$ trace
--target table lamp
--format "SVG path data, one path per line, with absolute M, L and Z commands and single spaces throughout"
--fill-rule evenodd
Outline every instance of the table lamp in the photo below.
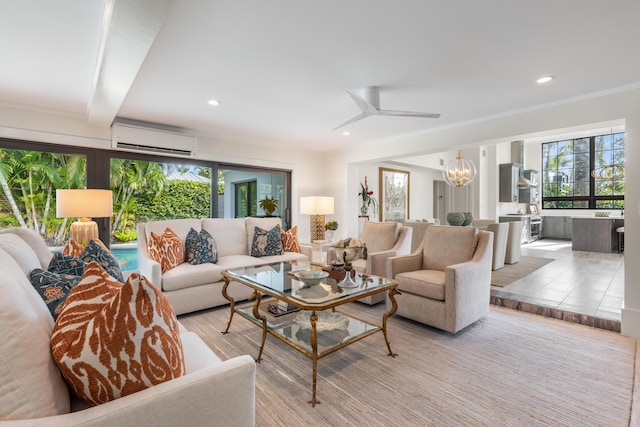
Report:
M 311 241 L 324 240 L 325 226 L 325 220 L 324 215 L 330 215 L 334 213 L 334 197 L 314 196 L 309 196 L 300 198 L 300 210 L 301 214 L 311 215 L 310 221 L 311 231 Z
M 99 235 L 97 223 L 90 218 L 111 217 L 113 213 L 112 191 L 99 189 L 58 189 L 56 192 L 56 216 L 59 218 L 79 218 L 76 222 L 72 223 L 70 231 L 70 238 L 82 244 L 86 244 L 92 239 L 98 239 Z

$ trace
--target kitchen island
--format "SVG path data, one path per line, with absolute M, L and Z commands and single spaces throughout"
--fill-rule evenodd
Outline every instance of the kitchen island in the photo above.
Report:
M 624 217 L 618 217 L 573 216 L 572 219 L 572 249 L 580 251 L 603 252 L 605 253 L 618 252 L 619 238 L 616 228 L 624 226 Z

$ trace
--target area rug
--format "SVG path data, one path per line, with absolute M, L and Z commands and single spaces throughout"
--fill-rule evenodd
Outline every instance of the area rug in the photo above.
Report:
M 492 271 L 491 286 L 503 287 L 506 286 L 527 275 L 553 261 L 553 259 L 548 258 L 525 256 L 521 256 L 519 262 L 515 264 L 505 264 L 504 267 L 498 270 Z
M 382 333 L 375 334 L 319 360 L 317 390 L 321 404 L 312 407 L 308 402 L 311 391 L 311 360 L 271 336 L 267 336 L 262 362 L 256 366 L 256 426 L 280 426 L 552 426 L 627 426 L 632 418 L 632 410 L 636 340 L 619 334 L 504 308 L 492 306 L 488 316 L 454 335 L 396 316 L 388 319 L 388 333 L 392 349 L 398 356 L 388 357 Z M 235 316 L 229 334 L 222 335 L 228 319 L 228 306 L 178 317 L 185 327 L 197 333 L 223 359 L 245 354 L 257 356 L 261 337 L 261 329 L 239 316 Z M 339 308 L 344 312 L 371 321 L 379 320 L 385 305 L 368 306 L 358 303 L 351 303 Z

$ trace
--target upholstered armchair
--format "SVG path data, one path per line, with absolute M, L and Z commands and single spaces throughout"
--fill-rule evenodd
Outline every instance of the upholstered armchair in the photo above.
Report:
M 396 296 L 398 315 L 450 332 L 455 333 L 485 316 L 489 313 L 491 272 L 492 268 L 493 233 L 479 230 L 472 227 L 461 227 L 441 226 L 427 228 L 421 245 L 417 251 L 407 256 L 392 257 L 388 261 L 388 276 L 397 280 L 401 294 Z M 392 303 L 387 299 L 387 306 Z
M 359 273 L 363 273 L 387 277 L 387 259 L 394 256 L 405 255 L 411 253 L 412 228 L 403 226 L 399 223 L 395 222 L 380 222 L 366 221 L 359 236 L 359 240 L 366 244 L 367 250 L 367 255 L 366 259 L 360 259 L 352 262 L 353 268 Z M 385 300 L 385 293 L 381 293 L 358 301 L 370 304 L 375 304 Z

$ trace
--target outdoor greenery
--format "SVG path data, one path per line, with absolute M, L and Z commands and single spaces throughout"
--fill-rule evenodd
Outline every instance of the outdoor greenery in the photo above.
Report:
M 582 208 L 599 209 L 613 208 L 620 209 L 624 208 L 624 172 L 625 156 L 624 151 L 625 133 L 619 133 L 546 143 L 542 144 L 542 194 L 543 208 L 569 208 L 578 209 Z
M 39 231 L 47 240 L 50 245 L 60 245 L 67 240 L 71 220 L 56 218 L 55 199 L 55 190 L 62 188 L 84 188 L 86 181 L 86 157 L 77 155 L 9 149 L 0 149 L 0 227 L 21 226 Z M 132 160 L 112 159 L 111 164 L 111 187 L 113 194 L 112 236 L 117 240 L 128 241 L 137 239 L 135 228 L 136 223 L 151 220 L 193 217 L 209 217 L 211 206 L 210 182 L 197 182 L 186 180 L 167 180 L 167 173 L 171 170 L 194 172 L 193 168 L 180 169 L 185 166 Z M 206 178 L 211 178 L 211 168 L 195 168 L 195 173 Z M 224 177 L 218 176 L 218 192 L 224 192 Z

